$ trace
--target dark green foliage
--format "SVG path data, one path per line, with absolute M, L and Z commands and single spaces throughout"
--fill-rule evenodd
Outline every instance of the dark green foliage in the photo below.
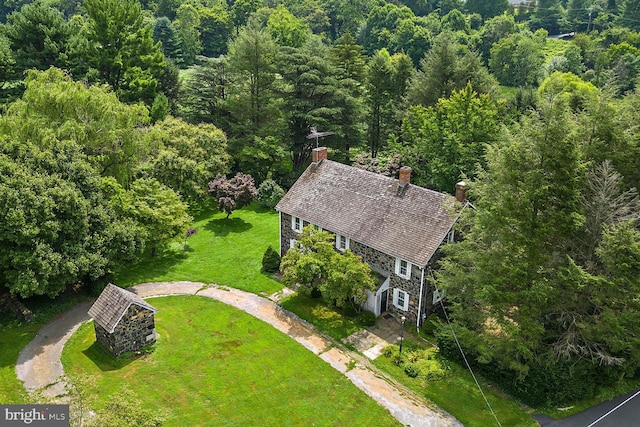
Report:
M 441 322 L 440 318 L 435 314 L 431 314 L 426 320 L 423 324 L 422 329 L 421 327 L 421 332 L 427 336 L 433 336 L 438 329 Z
M 396 150 L 402 154 L 403 165 L 411 166 L 415 172 L 415 182 L 420 185 L 436 189 L 442 192 L 453 193 L 457 182 L 463 179 L 470 179 L 474 177 L 479 166 L 483 166 L 485 149 L 496 141 L 499 127 L 499 111 L 488 95 L 478 95 L 469 83 L 465 89 L 454 91 L 449 99 L 440 99 L 434 107 L 427 108 L 420 106 L 410 107 L 403 120 L 401 142 Z
M 191 123 L 213 123 L 220 128 L 226 128 L 229 120 L 229 111 L 225 101 L 228 94 L 227 61 L 224 57 L 218 58 L 202 58 L 201 64 L 189 67 L 189 72 L 182 81 L 177 101 L 180 117 Z
M 200 30 L 200 39 L 202 46 L 202 54 L 209 57 L 216 57 L 227 52 L 227 46 L 231 33 L 232 25 L 230 16 L 227 10 L 221 6 L 217 6 L 212 8 L 199 8 Z
M 466 0 L 466 8 L 469 13 L 477 13 L 481 15 L 484 20 L 486 20 L 498 15 L 500 15 L 508 9 L 509 5 L 508 0 L 494 0 L 490 1 L 480 0 Z
M 124 100 L 129 102 L 144 101 L 150 105 L 156 94 L 158 79 L 164 66 L 164 60 L 159 44 L 154 44 L 151 25 L 144 25 L 140 4 L 137 0 L 124 0 L 116 2 L 109 0 L 85 0 L 84 5 L 89 17 L 87 37 L 90 43 L 85 60 L 98 71 L 101 81 L 108 83 Z
M 361 325 L 365 327 L 375 326 L 376 322 L 376 317 L 374 313 L 369 311 L 364 310 L 357 314 L 356 321 Z
M 24 71 L 31 69 L 45 70 L 52 66 L 65 69 L 69 59 L 68 45 L 71 32 L 69 25 L 58 10 L 45 4 L 45 2 L 38 1 L 33 3 L 24 5 L 19 12 L 15 12 L 7 17 L 6 35 L 9 41 L 15 60 L 14 72 L 17 79 L 22 79 Z
M 500 83 L 504 85 L 519 87 L 520 86 L 531 86 L 536 84 L 540 75 L 544 59 L 542 48 L 546 34 L 538 33 L 534 36 L 529 33 L 516 33 L 505 38 L 501 39 L 492 46 L 490 53 L 489 65 L 491 70 Z
M 488 149 L 488 167 L 476 184 L 474 205 L 478 208 L 470 218 L 470 230 L 463 241 L 444 249 L 443 269 L 438 275 L 438 287 L 448 289 L 453 327 L 469 359 L 477 367 L 527 402 L 538 405 L 561 405 L 576 399 L 593 397 L 601 387 L 612 386 L 626 376 L 633 376 L 640 365 L 633 323 L 640 321 L 640 307 L 630 293 L 638 292 L 640 283 L 624 271 L 640 271 L 640 234 L 637 230 L 638 199 L 635 192 L 621 192 L 621 178 L 604 166 L 586 174 L 578 143 L 578 123 L 563 101 L 552 105 L 544 104 L 535 115 L 525 118 L 505 136 L 501 145 Z M 443 328 L 437 333 L 443 353 L 450 356 L 457 352 L 448 328 Z M 637 222 L 627 222 L 632 211 Z M 613 265 L 625 265 L 623 272 Z
M 397 134 L 400 123 L 400 117 L 396 114 L 403 102 L 409 82 L 414 72 L 413 66 L 407 55 L 399 54 L 391 56 L 386 49 L 380 49 L 370 60 L 367 68 L 366 81 L 366 87 L 369 92 L 364 104 L 368 107 L 367 117 L 368 131 L 368 139 L 371 157 L 375 158 L 385 145 L 391 134 Z
M 161 42 L 161 49 L 165 56 L 174 60 L 177 64 L 181 64 L 183 62 L 182 55 L 182 46 L 183 42 L 179 34 L 167 16 L 162 16 L 155 21 L 153 25 L 153 39 L 155 43 Z
M 158 93 L 155 98 L 151 107 L 150 112 L 150 117 L 152 124 L 162 120 L 170 113 L 169 102 L 167 97 L 162 93 Z
M 276 252 L 270 244 L 263 256 L 262 261 L 262 270 L 269 273 L 275 273 L 279 271 L 280 265 L 280 260 L 281 262 L 280 256 L 277 251 Z
M 284 190 L 272 179 L 267 179 L 260 184 L 257 191 L 258 191 L 257 200 L 261 205 L 268 208 L 273 209 L 280 200 L 285 194 Z
M 455 35 L 449 32 L 442 32 L 434 41 L 433 47 L 420 62 L 420 70 L 411 82 L 407 96 L 412 105 L 420 104 L 426 106 L 435 104 L 441 98 L 447 98 L 456 90 L 462 90 L 469 82 L 474 89 L 480 93 L 491 93 L 496 85 L 495 79 L 489 74 L 478 54 L 471 51 L 466 47 L 458 44 Z
M 620 4 L 620 14 L 618 18 L 619 24 L 628 28 L 632 29 L 636 31 L 640 31 L 640 24 L 639 20 L 640 14 L 640 1 L 636 0 L 622 0 Z
M 329 59 L 329 50 L 317 39 L 313 38 L 302 48 L 281 47 L 278 65 L 282 77 L 280 95 L 282 99 L 282 109 L 287 125 L 285 133 L 285 140 L 291 154 L 294 171 L 299 171 L 308 164 L 311 156 L 311 149 L 315 147 L 315 141 L 307 138 L 310 127 L 314 126 L 323 131 L 333 131 L 341 133 L 336 124 L 343 122 L 342 115 L 344 111 L 344 99 L 350 95 L 342 89 L 342 83 L 338 77 L 338 71 Z M 330 143 L 332 137 L 327 137 L 325 144 Z
M 412 378 L 414 378 L 418 376 L 420 372 L 420 370 L 416 364 L 412 363 L 406 363 L 404 366 L 404 370 L 406 375 Z

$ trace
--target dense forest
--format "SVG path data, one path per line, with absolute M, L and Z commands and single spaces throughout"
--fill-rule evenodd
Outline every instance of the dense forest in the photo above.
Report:
M 459 340 L 475 366 L 525 401 L 536 404 L 557 404 L 596 395 L 600 389 L 640 375 L 640 200 L 635 187 L 640 180 L 640 98 L 636 92 L 640 79 L 640 0 L 535 0 L 514 5 L 505 0 L 354 0 L 83 0 L 4 0 L 0 5 L 0 288 L 23 299 L 35 295 L 56 296 L 75 283 L 100 287 L 115 269 L 185 233 L 195 212 L 211 199 L 209 181 L 242 171 L 271 193 L 290 186 L 309 163 L 315 140 L 306 138 L 311 128 L 335 133 L 323 139 L 332 159 L 391 175 L 401 166 L 413 167 L 412 183 L 449 193 L 460 178 L 471 183 L 469 197 L 475 209 L 467 209 L 459 225 L 465 240 L 446 249 L 432 283 L 448 291 L 446 307 Z M 458 358 L 450 328 L 442 328 L 439 337 L 442 352 Z

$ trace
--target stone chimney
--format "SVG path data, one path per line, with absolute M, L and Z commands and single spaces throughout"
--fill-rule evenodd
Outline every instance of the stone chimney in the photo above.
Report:
M 319 147 L 312 150 L 312 162 L 316 164 L 319 164 L 322 160 L 326 160 L 327 158 L 327 148 L 325 147 Z
M 410 183 L 410 179 L 412 171 L 412 167 L 404 166 L 400 168 L 399 173 L 399 185 L 404 187 L 405 186 Z
M 469 188 L 469 186 L 465 181 L 461 181 L 455 184 L 455 198 L 461 203 L 467 200 L 467 191 Z

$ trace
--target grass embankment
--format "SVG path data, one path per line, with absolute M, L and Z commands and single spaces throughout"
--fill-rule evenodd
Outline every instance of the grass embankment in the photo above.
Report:
M 381 356 L 374 360 L 375 365 L 395 378 L 403 384 L 418 394 L 423 396 L 454 416 L 467 427 L 493 427 L 498 425 L 493 415 L 486 404 L 471 375 L 465 368 L 451 361 L 440 360 L 446 372 L 445 378 L 434 380 L 426 380 L 419 378 L 412 378 L 406 375 L 403 368 L 397 365 L 389 358 Z M 479 378 L 485 395 L 502 426 L 519 427 L 532 427 L 538 425 L 532 417 L 532 414 L 525 410 L 515 401 L 499 394 L 495 389 Z M 403 354 L 417 348 L 430 347 L 426 343 L 418 345 L 410 341 L 405 341 L 406 345 Z
M 301 318 L 317 326 L 319 330 L 338 341 L 339 341 L 364 328 L 357 324 L 354 319 L 347 318 L 333 307 L 330 307 L 324 300 L 299 294 L 295 294 L 283 300 L 280 304 L 281 307 L 296 314 Z
M 229 219 L 225 218 L 226 214 L 208 210 L 197 217 L 192 227 L 197 227 L 198 232 L 187 239 L 175 241 L 154 257 L 147 255 L 140 262 L 123 268 L 114 275 L 115 284 L 124 287 L 146 282 L 173 281 L 190 281 L 220 284 L 259 294 L 270 294 L 282 288 L 280 283 L 261 271 L 261 259 L 267 247 L 271 244 L 276 250 L 279 246 L 279 222 L 277 213 L 253 206 L 233 212 Z
M 89 390 L 90 400 L 94 401 L 97 409 L 125 383 L 135 391 L 143 407 L 160 411 L 169 410 L 166 426 L 195 425 L 248 426 L 316 425 L 385 426 L 398 425 L 389 413 L 369 398 L 345 377 L 305 348 L 281 332 L 243 312 L 213 300 L 196 296 L 155 298 L 150 301 L 157 309 L 156 327 L 160 336 L 153 353 L 127 361 L 115 360 L 96 345 L 92 322 L 83 325 L 65 346 L 62 359 L 66 372 L 72 377 L 87 374 L 95 379 L 95 388 Z

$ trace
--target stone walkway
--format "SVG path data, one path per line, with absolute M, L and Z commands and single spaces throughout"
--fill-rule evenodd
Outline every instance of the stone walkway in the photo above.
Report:
M 329 339 L 317 332 L 313 326 L 284 310 L 271 300 L 253 294 L 230 288 L 191 282 L 161 282 L 141 284 L 129 289 L 144 298 L 173 295 L 199 295 L 212 298 L 242 310 L 271 325 L 294 339 L 349 378 L 353 383 L 387 410 L 403 425 L 419 427 L 462 426 L 455 418 L 424 400 L 377 370 L 367 359 L 354 352 L 339 348 Z M 63 372 L 60 357 L 64 344 L 83 322 L 88 320 L 87 311 L 92 303 L 83 303 L 43 327 L 36 336 L 21 352 L 16 368 L 17 377 L 23 382 L 28 391 L 41 390 L 45 395 L 56 396 L 64 394 L 65 385 L 60 379 Z

